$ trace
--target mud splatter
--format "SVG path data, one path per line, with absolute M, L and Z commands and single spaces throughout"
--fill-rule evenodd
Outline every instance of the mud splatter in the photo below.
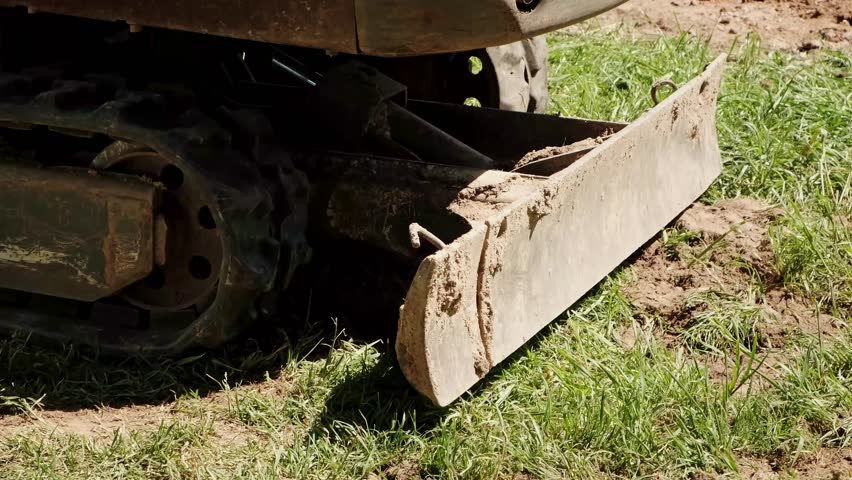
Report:
M 594 148 L 601 144 L 611 136 L 612 132 L 607 132 L 606 134 L 595 138 L 590 137 L 564 146 L 553 146 L 529 152 L 520 160 L 515 164 L 514 169 L 518 170 L 534 162 L 557 156 L 586 151 Z

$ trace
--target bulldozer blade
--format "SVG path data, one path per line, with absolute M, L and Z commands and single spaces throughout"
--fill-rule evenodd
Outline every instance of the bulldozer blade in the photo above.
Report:
M 590 290 L 697 199 L 722 172 L 715 122 L 716 104 L 725 62 L 724 55 L 708 66 L 705 71 L 627 127 L 619 131 L 570 166 L 548 178 L 535 182 L 537 187 L 481 221 L 474 221 L 470 230 L 422 261 L 401 309 L 396 347 L 400 366 L 411 385 L 441 407 L 456 399 Z

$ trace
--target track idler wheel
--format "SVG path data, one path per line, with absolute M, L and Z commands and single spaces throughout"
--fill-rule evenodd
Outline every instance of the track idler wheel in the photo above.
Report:
M 54 83 L 55 89 L 34 92 L 35 80 L 19 75 L 8 80 L 31 86 L 8 98 L 0 96 L 0 120 L 22 128 L 42 127 L 57 134 L 118 139 L 99 153 L 86 170 L 77 163 L 62 165 L 62 154 L 46 168 L 6 166 L 21 182 L 10 182 L 11 202 L 25 200 L 23 213 L 11 212 L 0 236 L 15 275 L 7 275 L 0 291 L 0 329 L 28 331 L 63 341 L 95 345 L 105 352 L 157 355 L 179 353 L 191 347 L 216 347 L 235 337 L 274 303 L 274 293 L 286 288 L 295 268 L 306 262 L 310 253 L 305 237 L 309 188 L 305 176 L 291 165 L 288 153 L 260 128 L 248 128 L 228 117 L 217 121 L 196 110 L 184 111 L 156 93 L 118 91 L 112 100 L 86 94 L 97 89 L 84 82 Z M 26 282 L 15 280 L 23 270 L 28 276 Z M 45 255 L 32 257 L 32 245 Z M 258 117 L 251 127 L 262 126 Z
M 118 140 L 100 153 L 91 164 L 93 168 L 149 178 L 156 182 L 162 191 L 161 205 L 155 217 L 154 249 L 156 253 L 156 264 L 147 278 L 126 288 L 120 296 L 133 305 L 152 312 L 174 312 L 190 308 L 200 311 L 206 309 L 215 293 L 223 260 L 223 247 L 221 235 L 209 203 L 204 201 L 204 186 L 198 184 L 180 168 L 163 156 L 145 147 Z

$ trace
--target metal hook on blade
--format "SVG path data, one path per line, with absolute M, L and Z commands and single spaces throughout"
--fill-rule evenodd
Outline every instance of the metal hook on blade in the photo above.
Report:
M 418 250 L 421 246 L 421 240 L 425 240 L 434 246 L 439 249 L 444 249 L 447 245 L 435 235 L 416 223 L 412 223 L 409 227 L 409 233 L 412 247 Z
M 659 105 L 658 92 L 661 87 L 666 86 L 670 87 L 674 91 L 678 91 L 678 87 L 673 81 L 666 79 L 657 81 L 652 87 L 651 90 L 651 96 L 655 106 Z

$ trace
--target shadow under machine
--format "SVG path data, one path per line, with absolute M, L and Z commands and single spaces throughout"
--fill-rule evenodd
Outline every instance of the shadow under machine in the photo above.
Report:
M 400 304 L 396 348 L 401 369 L 414 387 L 439 405 L 451 402 L 563 312 L 701 195 L 721 171 L 714 116 L 724 60 L 720 59 L 631 124 L 547 116 L 547 47 L 540 35 L 596 15 L 620 4 L 622 0 L 176 0 L 155 3 L 126 0 L 0 0 L 0 327 L 96 345 L 111 352 L 158 355 L 223 344 L 250 325 L 280 314 L 281 295 L 329 239 L 346 239 L 395 258 L 415 271 Z

